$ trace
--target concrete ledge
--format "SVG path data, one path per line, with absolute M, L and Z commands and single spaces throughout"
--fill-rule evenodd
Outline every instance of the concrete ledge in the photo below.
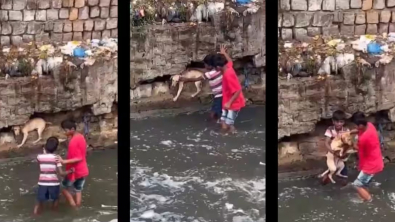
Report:
M 92 66 L 81 69 L 75 70 L 71 73 L 67 74 L 69 79 L 64 83 L 51 76 L 40 78 L 34 80 L 29 77 L 5 79 L 0 79 L 0 128 L 22 124 L 26 122 L 33 113 L 50 113 L 74 110 L 83 106 L 92 105 L 92 114 L 97 115 L 111 113 L 111 108 L 116 100 L 117 94 L 117 59 L 113 59 L 108 61 L 98 62 Z M 59 75 L 67 75 L 60 72 Z

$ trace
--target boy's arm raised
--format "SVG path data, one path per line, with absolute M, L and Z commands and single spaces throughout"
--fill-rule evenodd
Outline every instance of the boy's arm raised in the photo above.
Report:
M 226 49 L 225 45 L 221 44 L 220 47 L 220 53 L 224 55 L 228 62 L 232 62 L 232 59 L 231 58 L 226 51 Z

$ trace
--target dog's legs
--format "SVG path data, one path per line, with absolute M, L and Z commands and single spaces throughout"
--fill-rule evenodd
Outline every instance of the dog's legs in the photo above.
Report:
M 338 170 L 336 174 L 338 176 L 343 178 L 347 178 L 349 177 L 341 174 L 342 171 L 345 167 L 345 165 L 343 161 L 339 160 L 338 165 Z
M 332 175 L 333 176 L 335 174 L 336 170 L 337 169 L 335 160 L 332 158 L 327 158 L 327 165 L 330 172 L 329 171 L 328 177 L 332 183 L 336 183 L 333 179 Z
M 202 89 L 202 82 L 201 81 L 197 81 L 196 83 L 195 81 L 195 85 L 197 90 L 193 95 L 190 96 L 193 97 L 194 97 L 200 93 Z
M 19 148 L 24 145 L 27 139 L 28 133 L 23 133 L 23 139 L 21 143 L 21 145 L 20 143 L 17 147 Z
M 179 82 L 179 87 L 178 91 L 176 95 L 173 99 L 173 101 L 176 101 L 180 95 L 183 88 L 184 83 L 183 82 Z
M 41 137 L 44 130 L 44 128 L 39 128 L 38 130 L 37 128 L 38 138 L 37 140 L 32 143 L 35 144 L 42 139 L 41 138 Z
M 333 176 L 335 172 L 330 172 L 328 175 L 328 177 L 333 184 L 335 184 L 336 183 L 333 178 Z
M 328 173 L 330 172 L 329 169 L 327 170 L 321 174 L 317 176 L 319 177 L 317 178 L 322 178 L 323 177 Z

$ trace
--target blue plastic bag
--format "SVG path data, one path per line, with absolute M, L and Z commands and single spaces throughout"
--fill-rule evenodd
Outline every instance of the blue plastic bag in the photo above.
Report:
M 380 54 L 382 52 L 381 47 L 381 45 L 376 42 L 372 42 L 368 44 L 367 47 L 367 52 L 370 54 Z
M 236 4 L 242 5 L 251 3 L 251 0 L 236 0 Z
M 74 57 L 85 57 L 85 50 L 79 47 L 78 47 L 74 49 L 73 53 Z

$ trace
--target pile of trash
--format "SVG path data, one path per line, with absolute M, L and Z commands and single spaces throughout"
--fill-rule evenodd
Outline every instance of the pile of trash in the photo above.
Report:
M 395 33 L 384 34 L 382 35 L 361 35 L 358 39 L 346 37 L 335 39 L 318 36 L 314 37 L 310 43 L 302 42 L 280 42 L 279 47 L 279 59 L 278 67 L 279 77 L 289 79 L 293 77 L 308 77 L 317 76 L 317 79 L 324 79 L 328 77 L 332 74 L 338 74 L 340 69 L 347 65 L 354 63 L 363 68 L 370 68 L 388 64 L 392 61 L 395 50 Z
M 106 38 L 101 40 L 97 39 L 82 41 L 71 41 L 64 45 L 49 44 L 43 45 L 37 45 L 36 43 L 32 42 L 23 47 L 18 47 L 14 46 L 8 47 L 3 47 L 0 52 L 0 70 L 2 75 L 7 79 L 10 77 L 16 77 L 31 76 L 34 80 L 44 75 L 52 75 L 54 70 L 58 69 L 62 66 L 66 66 L 75 69 L 79 68 L 83 69 L 86 66 L 92 66 L 97 61 L 109 60 L 113 58 L 117 57 L 118 45 L 117 39 L 111 38 Z
M 155 22 L 163 24 L 168 23 L 175 23 L 190 22 L 190 25 L 196 25 L 195 23 L 207 22 L 211 21 L 215 14 L 220 12 L 226 9 L 230 14 L 247 16 L 247 14 L 254 14 L 260 9 L 263 3 L 263 0 L 235 0 L 225 4 L 225 0 L 215 0 L 211 1 L 205 0 L 158 0 L 154 1 L 136 0 L 132 0 L 130 3 L 130 11 L 132 26 L 142 26 L 146 24 L 150 24 Z

